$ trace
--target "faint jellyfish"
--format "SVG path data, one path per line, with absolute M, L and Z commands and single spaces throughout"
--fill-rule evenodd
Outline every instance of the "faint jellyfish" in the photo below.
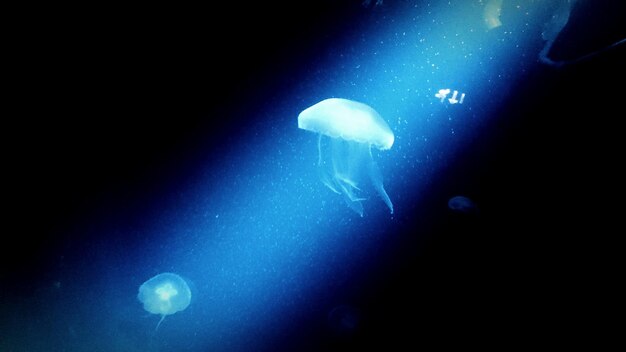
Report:
M 551 16 L 550 20 L 545 24 L 542 33 L 541 32 L 542 37 L 546 42 L 539 54 L 539 58 L 541 62 L 551 65 L 559 65 L 560 63 L 553 61 L 549 56 L 550 51 L 555 41 L 559 34 L 566 25 L 568 23 L 572 6 L 575 0 L 562 0 Z
M 485 5 L 483 12 L 483 19 L 488 30 L 490 30 L 501 26 L 502 22 L 500 21 L 501 9 L 503 0 L 489 0 Z
M 361 201 L 365 200 L 366 187 L 369 182 L 393 214 L 393 205 L 383 186 L 381 173 L 372 156 L 371 147 L 374 146 L 381 150 L 390 149 L 394 142 L 394 135 L 388 125 L 374 109 L 365 104 L 345 99 L 331 98 L 322 101 L 302 111 L 298 117 L 298 127 L 319 134 L 318 143 L 318 167 L 321 181 L 330 189 L 336 193 L 342 195 L 348 206 L 363 217 L 363 208 Z
M 556 7 L 549 20 L 544 26 L 541 34 L 543 39 L 546 41 L 542 49 L 539 54 L 539 61 L 550 66 L 559 67 L 580 62 L 591 58 L 603 52 L 617 47 L 626 43 L 626 38 L 617 41 L 599 50 L 568 60 L 553 60 L 550 56 L 551 50 L 561 31 L 565 28 L 569 21 L 571 12 L 578 0 L 562 0 L 557 3 Z
M 456 212 L 461 213 L 469 214 L 478 212 L 478 208 L 476 204 L 470 199 L 466 197 L 462 196 L 456 196 L 451 198 L 448 202 L 448 206 L 451 210 Z
M 367 8 L 371 5 L 372 1 L 373 0 L 363 0 L 362 5 L 363 7 Z M 373 6 L 374 7 L 382 6 L 383 4 L 383 0 L 376 0 Z
M 358 330 L 361 319 L 361 313 L 355 308 L 348 305 L 339 305 L 330 310 L 327 317 L 328 326 L 333 333 L 344 336 L 353 334 Z

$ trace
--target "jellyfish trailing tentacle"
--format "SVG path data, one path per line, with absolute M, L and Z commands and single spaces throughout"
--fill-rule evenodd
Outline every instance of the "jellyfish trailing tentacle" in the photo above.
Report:
M 334 192 L 338 194 L 342 194 L 341 188 L 337 181 L 332 174 L 334 173 L 328 170 L 329 166 L 326 165 L 322 144 L 323 135 L 321 133 L 318 139 L 318 172 L 321 182 Z
M 393 205 L 387 193 L 384 188 L 383 183 L 382 173 L 380 171 L 376 162 L 372 161 L 369 165 L 368 169 L 370 177 L 372 184 L 379 195 L 388 207 L 390 209 L 390 213 L 393 214 L 394 210 L 393 209 Z
M 318 164 L 318 171 L 321 182 L 334 192 L 342 196 L 348 207 L 353 210 L 361 216 L 363 216 L 363 205 L 360 203 L 368 198 L 362 196 L 363 192 L 360 186 L 364 181 L 361 176 L 363 172 L 361 169 L 366 162 L 361 159 L 360 155 L 364 153 L 361 149 L 369 146 L 357 143 L 350 143 L 340 138 L 332 138 L 320 136 L 319 149 L 320 161 Z
M 161 324 L 164 320 L 166 316 L 164 313 L 161 318 L 157 324 L 154 331 L 156 332 Z

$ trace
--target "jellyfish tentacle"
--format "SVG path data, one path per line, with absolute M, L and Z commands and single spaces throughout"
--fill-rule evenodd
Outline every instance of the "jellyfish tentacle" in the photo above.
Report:
M 321 166 L 323 161 L 322 154 L 322 145 L 321 147 L 322 141 L 322 136 L 323 136 L 320 132 L 318 140 L 318 166 Z
M 360 197 L 358 197 L 354 191 L 354 189 L 361 191 L 360 190 L 360 189 L 354 186 L 353 185 L 352 183 L 348 182 L 341 178 L 337 178 L 339 184 L 342 190 L 342 193 L 346 195 L 352 201 L 359 201 L 366 200 L 366 198 Z
M 331 179 L 327 174 L 327 173 L 322 170 L 320 172 L 320 178 L 323 184 L 329 188 L 332 191 L 338 194 L 342 194 L 341 193 L 336 186 L 336 182 L 332 182 L 335 181 Z
M 391 215 L 394 212 L 393 205 L 387 193 L 384 188 L 383 184 L 382 175 L 378 167 L 377 163 L 372 160 L 369 164 L 369 173 L 372 184 L 374 188 L 387 206 L 390 210 Z
M 318 171 L 319 177 L 323 184 L 329 188 L 329 189 L 338 194 L 341 194 L 340 188 L 334 176 L 334 171 L 332 172 L 328 170 L 329 166 L 324 156 L 322 145 L 322 141 L 323 135 L 319 133 L 318 142 Z
M 155 328 L 155 332 L 156 332 L 161 324 L 164 320 L 166 316 L 166 314 L 163 314 L 161 318 L 157 324 Z
M 344 188 L 344 184 L 348 186 L 345 188 L 355 189 L 361 191 L 361 188 L 358 187 L 358 183 L 355 180 L 351 179 L 349 175 L 345 175 L 340 173 L 337 173 L 335 177 Z
M 354 211 L 362 217 L 363 217 L 364 212 L 363 207 L 361 201 L 355 201 L 351 200 L 349 196 L 345 193 L 344 192 L 344 197 L 343 197 L 348 207 Z

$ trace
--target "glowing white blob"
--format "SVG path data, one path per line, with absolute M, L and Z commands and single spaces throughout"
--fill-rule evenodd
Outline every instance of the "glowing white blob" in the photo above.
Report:
M 452 97 L 448 98 L 448 102 L 453 105 L 456 104 L 463 104 L 465 96 L 465 93 L 461 93 L 460 98 L 459 100 L 459 91 L 455 90 L 454 89 Z M 445 89 L 440 89 L 435 95 L 435 97 L 439 98 L 442 103 L 446 100 L 446 98 L 451 91 L 451 90 L 447 88 Z
M 440 89 L 436 95 L 435 93 L 435 97 L 439 98 L 442 103 L 443 103 L 445 99 L 450 92 L 450 89 Z
M 169 283 L 157 288 L 155 291 L 161 301 L 169 301 L 171 297 L 176 296 L 179 292 Z

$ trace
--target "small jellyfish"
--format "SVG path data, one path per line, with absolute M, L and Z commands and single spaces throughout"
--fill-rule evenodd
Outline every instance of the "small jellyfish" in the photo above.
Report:
M 163 273 L 153 277 L 145 282 L 140 286 L 137 298 L 142 302 L 145 310 L 153 314 L 160 314 L 161 318 L 155 329 L 156 330 L 167 316 L 186 309 L 189 305 L 191 300 L 191 292 L 189 287 L 185 280 L 178 275 L 171 273 Z
M 328 314 L 327 319 L 330 330 L 337 335 L 349 335 L 354 333 L 358 329 L 361 320 L 360 313 L 356 308 L 348 305 L 340 305 L 333 308 Z
M 362 6 L 366 8 L 368 8 L 372 2 L 372 0 L 365 0 L 362 2 Z M 374 7 L 382 6 L 384 0 L 376 0 L 373 6 Z
M 365 104 L 345 99 L 331 98 L 322 101 L 302 111 L 298 117 L 298 127 L 319 134 L 318 145 L 318 168 L 321 180 L 329 189 L 338 194 L 343 195 L 348 206 L 363 217 L 363 207 L 361 203 L 365 198 L 366 191 L 363 186 L 371 185 L 393 214 L 393 205 L 383 186 L 381 173 L 372 156 L 371 147 L 373 146 L 381 150 L 390 149 L 394 142 L 394 135 L 388 125 L 374 109 Z
M 478 209 L 475 203 L 470 199 L 466 197 L 462 196 L 456 196 L 451 198 L 448 202 L 448 207 L 452 210 L 456 212 L 468 214 L 473 213 L 477 213 Z

